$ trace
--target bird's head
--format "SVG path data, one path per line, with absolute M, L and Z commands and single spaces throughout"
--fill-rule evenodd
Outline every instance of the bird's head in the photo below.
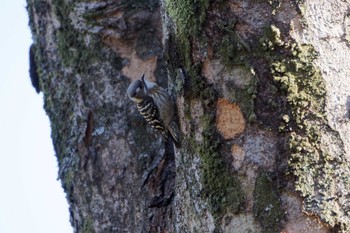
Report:
M 138 103 L 142 102 L 147 95 L 147 90 L 148 88 L 147 83 L 150 83 L 144 79 L 144 74 L 141 78 L 141 80 L 136 80 L 132 82 L 129 86 L 127 90 L 127 94 L 130 99 L 135 102 Z

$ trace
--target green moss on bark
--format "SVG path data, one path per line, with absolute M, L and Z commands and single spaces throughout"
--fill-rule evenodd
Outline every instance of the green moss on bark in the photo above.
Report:
M 184 63 L 188 69 L 192 64 L 191 53 L 191 40 L 194 38 L 199 36 L 199 33 L 206 18 L 206 12 L 209 6 L 210 2 L 209 0 L 201 0 L 197 1 L 193 0 L 181 0 L 177 1 L 165 0 L 166 8 L 167 12 L 175 23 L 176 27 L 176 39 L 180 49 L 181 49 L 181 54 L 183 57 Z
M 198 100 L 201 102 L 204 112 L 199 121 L 199 124 L 202 129 L 202 135 L 203 139 L 201 142 L 195 141 L 195 127 L 193 130 L 184 141 L 192 142 L 188 146 L 196 151 L 194 152 L 200 156 L 202 162 L 201 171 L 202 169 L 204 189 L 203 193 L 208 202 L 210 209 L 217 227 L 220 223 L 221 218 L 226 212 L 237 213 L 244 202 L 244 198 L 238 178 L 230 172 L 229 167 L 225 159 L 221 153 L 222 138 L 218 134 L 215 121 L 216 117 L 216 112 L 212 110 L 216 108 L 217 94 L 213 86 L 207 84 L 204 78 L 200 76 L 201 66 L 198 64 L 191 67 L 188 73 L 186 89 L 184 95 L 187 101 Z M 187 114 L 188 120 L 191 121 L 191 111 L 188 104 Z
M 197 1 L 193 0 L 181 0 L 177 1 L 165 0 L 167 10 L 170 16 L 175 22 L 177 31 L 177 35 L 181 37 L 193 36 L 197 36 L 205 20 L 206 16 L 206 10 L 208 9 L 210 1 L 208 0 L 201 0 Z
M 324 111 L 326 90 L 324 82 L 320 72 L 314 64 L 317 54 L 312 46 L 299 44 L 289 39 L 285 39 L 280 29 L 275 25 L 269 25 L 260 41 L 261 46 L 253 45 L 251 50 L 237 35 L 229 24 L 225 24 L 223 30 L 222 43 L 216 48 L 227 67 L 239 64 L 248 64 L 255 66 L 266 65 L 257 72 L 269 77 L 258 77 L 260 82 L 269 81 L 261 86 L 271 89 L 261 96 L 269 99 L 268 103 L 279 109 L 277 114 L 273 114 L 272 126 L 277 130 L 279 124 L 283 124 L 280 132 L 285 133 L 286 143 L 286 150 L 290 153 L 289 162 L 289 173 L 296 177 L 295 187 L 304 198 L 304 210 L 317 215 L 323 220 L 332 226 L 337 226 L 345 233 L 350 227 L 349 221 L 345 217 L 345 209 L 334 208 L 341 203 L 335 196 L 336 188 L 341 186 L 350 188 L 350 181 L 346 178 L 350 174 L 339 135 L 328 126 Z M 214 118 L 209 114 L 210 108 L 204 107 L 205 116 L 200 125 L 204 125 L 203 134 L 203 143 L 196 147 L 203 161 L 203 174 L 210 205 L 216 217 L 221 215 L 223 209 L 215 207 L 224 206 L 226 192 L 224 186 L 230 187 L 231 183 L 226 181 L 227 170 L 219 153 L 220 141 L 215 137 Z M 200 94 L 207 88 L 198 70 L 198 65 L 193 66 L 191 56 L 191 35 L 196 35 L 198 26 L 204 21 L 193 19 L 193 7 L 190 1 L 181 1 L 177 3 L 170 3 L 166 0 L 169 14 L 173 18 L 177 28 L 177 43 L 184 59 L 184 65 L 189 74 L 185 84 L 186 89 L 191 91 L 187 98 L 198 98 L 211 104 L 215 102 L 200 98 Z M 258 219 L 262 218 L 261 224 L 267 231 L 270 227 L 276 231 L 282 219 L 282 213 L 279 202 L 273 204 L 272 212 L 264 216 L 263 206 L 275 199 L 279 200 L 279 193 L 273 189 L 265 199 L 260 191 L 263 184 L 270 186 L 273 184 L 268 180 L 268 175 L 263 174 L 257 179 L 255 197 L 257 202 L 255 211 Z M 281 1 L 268 1 L 274 11 L 278 10 Z M 251 95 L 247 96 L 254 105 L 256 86 L 252 85 Z M 334 151 L 328 148 L 327 143 L 336 145 L 338 149 Z M 240 187 L 232 193 L 237 197 L 241 196 Z M 234 208 L 238 208 L 240 202 L 238 198 L 233 203 Z M 294 1 L 298 9 L 302 8 L 301 1 Z M 340 193 L 338 197 L 345 201 L 344 196 Z M 188 117 L 190 118 L 190 109 L 188 109 Z M 329 140 L 325 145 L 324 138 Z M 198 34 L 196 40 L 201 40 Z M 262 107 L 267 102 L 261 102 Z M 278 123 L 278 117 L 280 113 L 280 122 Z M 233 27 L 236 22 L 232 22 Z
M 203 140 L 200 142 L 194 140 L 194 132 L 189 136 L 188 140 L 192 142 L 190 146 L 195 149 L 196 154 L 199 154 L 202 162 L 201 171 L 202 169 L 204 189 L 203 192 L 204 196 L 207 200 L 216 225 L 217 227 L 219 225 L 221 219 L 226 212 L 237 213 L 244 202 L 244 196 L 238 178 L 230 171 L 227 163 L 221 152 L 222 139 L 221 138 L 216 130 L 215 117 L 216 117 L 214 109 L 216 104 L 217 98 L 213 88 L 202 82 L 201 96 L 200 94 L 199 97 L 205 112 L 200 119 L 200 126 L 203 130 L 202 134 Z M 200 80 L 199 76 L 196 81 Z
M 255 202 L 254 205 L 254 213 L 260 224 L 262 228 L 264 233 L 275 233 L 280 231 L 281 227 L 280 223 L 283 218 L 284 214 L 281 204 L 280 196 L 278 192 L 276 183 L 272 181 L 272 175 L 264 172 L 256 179 L 254 195 Z
M 216 48 L 217 52 L 217 56 L 222 62 L 222 63 L 229 72 L 233 70 L 241 71 L 242 76 L 246 75 L 251 77 L 251 80 L 249 84 L 243 88 L 235 85 L 233 81 L 226 81 L 226 88 L 231 91 L 227 97 L 233 102 L 239 103 L 245 117 L 249 122 L 254 122 L 258 119 L 254 111 L 254 101 L 256 97 L 257 89 L 257 78 L 253 69 L 249 62 L 254 56 L 254 53 L 249 45 L 247 41 L 244 40 L 236 30 L 235 27 L 238 19 L 234 18 L 223 22 L 218 22 L 217 25 L 220 32 L 219 35 L 223 35 L 220 40 L 221 42 L 218 48 Z
M 61 24 L 59 29 L 57 32 L 57 44 L 59 53 L 62 59 L 63 65 L 75 68 L 79 74 L 89 68 L 85 64 L 91 64 L 95 60 L 97 60 L 97 55 L 100 54 L 93 51 L 86 46 L 83 37 L 84 36 L 82 31 L 79 31 L 74 28 L 70 19 L 70 14 L 73 9 L 74 4 L 68 4 L 64 1 L 56 0 L 52 2 L 55 7 L 55 12 Z M 95 48 L 101 48 L 101 42 L 95 37 L 90 43 L 96 42 L 91 46 Z
M 202 163 L 201 167 L 203 178 L 203 196 L 207 201 L 217 227 L 220 225 L 221 218 L 226 212 L 237 213 L 244 202 L 244 196 L 242 192 L 240 184 L 237 178 L 230 170 L 221 152 L 222 139 L 216 130 L 216 126 L 215 122 L 216 114 L 214 110 L 216 108 L 217 94 L 214 87 L 208 84 L 201 75 L 202 64 L 198 63 L 194 64 L 191 57 L 192 52 L 191 49 L 192 39 L 196 36 L 198 44 L 206 41 L 198 42 L 201 37 L 199 31 L 206 17 L 206 11 L 209 6 L 209 0 L 201 0 L 199 3 L 191 0 L 173 1 L 166 0 L 166 7 L 169 14 L 176 24 L 176 43 L 180 53 L 181 60 L 186 71 L 186 79 L 184 85 L 184 96 L 187 101 L 198 100 L 201 102 L 204 112 L 203 116 L 199 119 L 199 124 L 202 129 L 202 136 L 203 140 L 199 142 L 195 140 L 195 129 L 187 137 L 184 141 L 190 142 L 187 146 L 192 149 L 194 149 L 194 153 L 200 156 Z M 190 106 L 185 107 L 185 115 L 188 121 L 191 121 Z
M 264 40 L 266 52 L 274 80 L 279 83 L 279 88 L 285 93 L 291 112 L 281 117 L 284 126 L 280 128 L 286 133 L 287 145 L 286 149 L 290 152 L 289 163 L 289 172 L 296 177 L 295 187 L 301 194 L 304 198 L 304 210 L 316 214 L 323 220 L 332 226 L 339 226 L 342 232 L 349 231 L 350 221 L 342 217 L 346 213 L 342 210 L 334 207 L 339 204 L 334 198 L 337 187 L 345 187 L 350 188 L 350 182 L 346 177 L 350 175 L 342 143 L 338 133 L 332 130 L 328 125 L 325 114 L 326 96 L 326 87 L 320 71 L 314 64 L 317 54 L 312 46 L 308 45 L 301 45 L 295 42 L 281 43 L 281 36 L 277 27 L 273 26 L 268 34 L 268 40 Z M 276 49 L 285 51 L 284 53 L 272 52 Z M 329 145 L 337 146 L 336 150 L 329 148 Z M 344 174 L 340 176 L 336 174 Z
M 82 232 L 87 233 L 94 233 L 95 231 L 93 225 L 93 220 L 92 222 L 91 218 L 86 218 L 85 220 L 84 218 L 82 229 L 83 227 Z

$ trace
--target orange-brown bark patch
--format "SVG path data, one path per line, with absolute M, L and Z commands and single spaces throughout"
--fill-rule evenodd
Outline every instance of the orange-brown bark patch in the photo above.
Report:
M 102 38 L 104 43 L 114 50 L 119 56 L 126 60 L 126 63 L 122 70 L 123 75 L 132 79 L 133 80 L 139 79 L 144 73 L 147 80 L 155 82 L 156 80 L 154 76 L 154 72 L 157 66 L 157 57 L 155 56 L 145 60 L 138 57 L 132 44 L 122 39 L 118 38 L 118 36 L 109 31 L 105 31 L 105 32 Z
M 235 169 L 238 170 L 242 165 L 244 158 L 245 155 L 244 151 L 241 147 L 237 145 L 233 145 L 231 148 L 231 152 L 232 154 L 233 160 L 232 164 Z
M 218 129 L 222 136 L 226 139 L 231 139 L 235 137 L 236 135 L 240 134 L 244 131 L 245 127 L 245 120 L 239 106 L 230 102 L 226 99 L 220 98 L 217 103 L 217 107 L 216 124 Z

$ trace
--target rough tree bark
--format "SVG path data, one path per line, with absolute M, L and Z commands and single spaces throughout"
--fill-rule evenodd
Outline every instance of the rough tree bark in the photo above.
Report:
M 350 232 L 350 136 L 349 110 L 350 106 L 350 14 L 348 1 L 276 0 L 271 1 L 203 0 L 147 0 L 92 1 L 70 0 L 28 0 L 28 10 L 33 39 L 31 66 L 33 79 L 39 78 L 39 87 L 44 96 L 44 107 L 51 121 L 52 138 L 59 166 L 59 175 L 70 207 L 71 223 L 75 232 L 303 232 Z M 177 102 L 177 116 L 182 136 L 182 147 L 178 150 L 166 143 L 147 125 L 125 93 L 130 82 L 143 74 L 167 88 Z

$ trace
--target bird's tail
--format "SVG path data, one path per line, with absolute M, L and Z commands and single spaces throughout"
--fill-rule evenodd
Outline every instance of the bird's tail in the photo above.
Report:
M 170 124 L 169 129 L 169 135 L 173 142 L 176 147 L 176 148 L 180 148 L 181 146 L 180 135 L 179 130 L 177 125 L 174 121 Z

